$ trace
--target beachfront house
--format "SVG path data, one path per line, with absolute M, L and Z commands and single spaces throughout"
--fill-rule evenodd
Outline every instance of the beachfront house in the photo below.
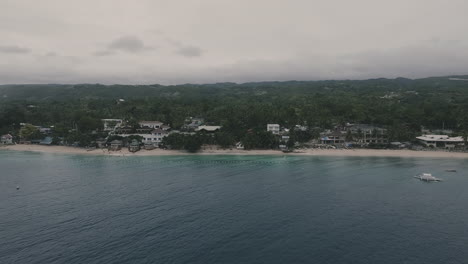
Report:
M 464 138 L 460 136 L 458 137 L 450 137 L 447 135 L 423 135 L 415 138 L 426 147 L 437 148 L 453 149 L 453 148 L 464 145 Z
M 270 132 L 275 135 L 279 135 L 280 131 L 280 125 L 278 124 L 267 124 L 267 131 Z
M 237 144 L 236 142 L 236 149 L 240 150 L 244 150 L 244 144 L 243 146 L 242 142 L 238 142 Z
M 95 143 L 98 149 L 99 148 L 105 148 L 107 141 L 105 138 L 98 138 L 95 142 Z
M 152 150 L 156 148 L 155 145 L 150 142 L 151 143 L 144 143 L 144 149 L 147 150 Z
M 131 152 L 136 152 L 140 150 L 140 143 L 135 139 L 134 138 L 130 144 L 129 143 L 128 150 Z
M 53 141 L 53 138 L 51 137 L 46 137 L 40 141 L 39 144 L 42 145 L 52 145 Z
M 122 146 L 123 146 L 123 142 L 120 140 L 114 140 L 110 143 L 109 150 L 110 151 L 117 151 L 121 150 Z
M 327 131 L 321 134 L 321 143 L 324 144 L 341 144 L 345 143 L 346 139 L 346 132 L 338 130 L 334 130 L 336 131 Z
M 367 144 L 370 143 L 384 144 L 388 143 L 388 136 L 387 129 L 382 128 L 377 126 L 365 124 L 347 124 L 346 129 L 351 135 L 355 142 Z
M 0 144 L 7 145 L 13 144 L 13 136 L 9 134 L 5 134 L 0 137 Z
M 151 132 L 151 137 L 143 137 L 145 138 L 143 142 L 146 143 L 151 143 L 157 146 L 158 145 L 161 143 L 162 143 L 163 138 L 169 135 L 169 132 L 165 130 L 161 129 L 156 129 Z
M 158 129 L 154 129 L 148 134 L 120 134 L 119 136 L 125 137 L 134 136 L 140 136 L 143 138 L 141 142 L 145 144 L 145 149 L 147 149 L 152 148 L 148 145 L 153 145 L 153 147 L 159 147 L 159 144 L 163 143 L 162 142 L 164 137 L 168 136 L 170 132 L 159 128 Z

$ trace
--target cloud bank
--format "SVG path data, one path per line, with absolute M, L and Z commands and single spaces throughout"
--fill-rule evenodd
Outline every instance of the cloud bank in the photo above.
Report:
M 311 1 L 307 0 L 240 0 L 236 1 L 218 0 L 185 1 L 143 0 L 136 1 L 114 0 L 91 1 L 87 0 L 71 2 L 48 0 L 39 1 L 0 1 L 0 32 L 2 39 L 0 46 L 0 83 L 93 83 L 166 84 L 220 82 L 239 82 L 281 80 L 356 79 L 400 76 L 412 78 L 440 75 L 468 74 L 468 34 L 467 1 L 417 0 L 410 1 L 400 0 Z

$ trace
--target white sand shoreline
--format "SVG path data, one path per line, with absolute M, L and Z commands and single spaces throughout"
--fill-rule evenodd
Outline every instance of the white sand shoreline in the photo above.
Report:
M 110 152 L 104 149 L 87 150 L 82 148 L 78 148 L 61 146 L 23 145 L 10 145 L 0 147 L 0 150 L 19 151 L 27 151 L 44 153 L 65 154 L 92 155 L 121 156 L 169 156 L 192 155 L 265 155 L 298 156 L 338 156 L 361 157 L 395 157 L 418 158 L 457 158 L 468 159 L 468 153 L 436 151 L 423 151 L 401 150 L 385 150 L 363 149 L 312 149 L 302 150 L 291 153 L 285 153 L 275 150 L 256 150 L 216 149 L 203 150 L 197 153 L 189 153 L 184 151 L 156 149 L 148 151 L 142 150 L 135 153 L 131 153 L 126 148 L 119 151 Z

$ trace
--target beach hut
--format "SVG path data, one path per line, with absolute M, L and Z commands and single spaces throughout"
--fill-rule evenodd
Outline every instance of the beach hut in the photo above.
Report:
M 140 144 L 135 138 L 130 144 L 128 148 L 130 152 L 136 152 L 140 150 Z
M 42 145 L 51 145 L 53 141 L 53 138 L 51 137 L 46 137 L 40 141 L 39 144 Z
M 100 138 L 95 141 L 97 147 L 100 148 L 105 148 L 106 144 L 106 139 L 102 138 Z
M 144 144 L 144 149 L 147 150 L 152 150 L 156 148 L 154 144 L 150 142 L 148 142 Z
M 121 140 L 114 140 L 110 143 L 109 150 L 110 151 L 117 151 L 121 150 L 123 144 Z

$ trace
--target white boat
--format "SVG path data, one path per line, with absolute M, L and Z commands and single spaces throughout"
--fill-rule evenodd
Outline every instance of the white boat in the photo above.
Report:
M 423 181 L 430 182 L 438 182 L 442 181 L 442 180 L 433 176 L 431 175 L 433 174 L 427 173 L 423 173 L 419 174 L 415 176 L 414 177 L 419 179 Z

